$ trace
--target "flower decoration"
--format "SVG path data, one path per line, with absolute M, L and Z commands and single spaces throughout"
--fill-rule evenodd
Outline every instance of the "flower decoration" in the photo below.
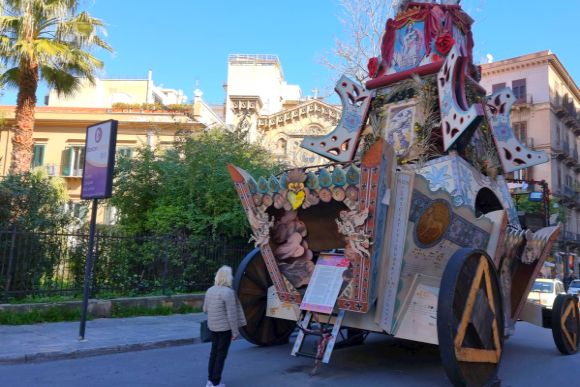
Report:
M 370 78 L 374 78 L 378 75 L 379 67 L 380 67 L 378 57 L 374 57 L 369 59 L 367 66 L 368 71 Z
M 447 55 L 455 43 L 455 41 L 453 37 L 450 33 L 443 33 L 436 38 L 435 44 L 435 48 L 437 52 L 443 55 Z

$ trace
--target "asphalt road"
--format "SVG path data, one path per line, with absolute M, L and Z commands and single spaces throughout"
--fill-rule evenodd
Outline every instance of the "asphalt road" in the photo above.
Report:
M 392 339 L 382 335 L 371 335 L 363 345 L 335 351 L 329 365 L 324 365 L 314 377 L 309 375 L 313 363 L 311 359 L 290 357 L 291 344 L 277 347 L 257 348 L 242 340 L 233 343 L 227 361 L 223 380 L 228 387 L 347 386 L 448 386 L 449 383 L 441 366 L 437 347 Z M 204 386 L 206 382 L 206 364 L 210 344 L 196 344 L 186 346 L 77 359 L 25 364 L 0 366 L 0 386 L 6 387 L 129 386 Z M 580 384 L 580 354 L 562 357 L 555 347 L 550 331 L 521 322 L 517 326 L 517 332 L 506 344 L 499 375 L 503 386 L 575 386 Z

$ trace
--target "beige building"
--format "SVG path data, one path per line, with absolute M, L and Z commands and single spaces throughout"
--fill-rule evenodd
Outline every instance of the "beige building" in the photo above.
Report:
M 326 163 L 328 160 L 298 146 L 305 136 L 323 135 L 331 131 L 338 124 L 342 108 L 328 104 L 317 98 L 303 98 L 300 86 L 287 84 L 278 56 L 270 55 L 230 55 L 228 59 L 228 72 L 226 88 L 225 121 L 230 128 L 240 128 L 246 131 L 250 141 L 259 143 L 273 152 L 275 157 L 292 165 L 299 166 Z
M 148 79 L 126 80 L 98 80 L 94 86 L 86 85 L 79 92 L 75 98 L 60 98 L 52 91 L 47 98 L 48 106 L 37 107 L 33 141 L 34 141 L 32 168 L 39 167 L 45 168 L 50 175 L 62 177 L 67 184 L 71 209 L 79 216 L 83 207 L 80 195 L 86 127 L 95 123 L 111 119 L 118 120 L 117 154 L 132 155 L 139 146 L 147 146 L 165 148 L 172 147 L 178 134 L 185 132 L 196 132 L 212 126 L 224 126 L 223 121 L 213 109 L 203 101 L 201 91 L 196 89 L 193 104 L 187 105 L 175 103 L 185 101 L 186 97 L 180 90 L 162 89 L 153 84 L 150 71 Z M 14 106 L 0 106 L 0 113 L 4 119 L 0 131 L 0 175 L 4 176 L 8 173 L 10 161 L 12 130 L 14 123 Z M 100 210 L 99 220 L 106 223 L 113 222 L 114 210 L 104 208 Z M 165 109 L 159 106 L 168 104 L 183 107 L 178 111 Z M 130 107 L 158 103 L 156 110 L 151 110 L 145 105 L 135 108 Z M 116 107 L 120 103 L 127 105 L 123 108 Z
M 62 97 L 51 91 L 45 101 L 47 106 L 37 107 L 34 134 L 34 150 L 32 167 L 44 167 L 51 176 L 58 176 L 65 179 L 71 201 L 71 207 L 77 215 L 83 206 L 80 196 L 86 126 L 110 119 L 119 120 L 117 143 L 117 154 L 132 155 L 138 146 L 171 147 L 178 131 L 198 131 L 211 127 L 224 127 L 246 131 L 250 140 L 261 144 L 272 151 L 274 157 L 291 165 L 322 164 L 327 160 L 299 146 L 304 136 L 323 135 L 333 129 L 340 119 L 341 109 L 326 103 L 317 98 L 303 98 L 299 86 L 286 83 L 278 57 L 270 55 L 231 55 L 228 61 L 228 80 L 224 105 L 211 106 L 202 99 L 202 92 L 196 88 L 192 105 L 183 105 L 187 98 L 181 90 L 165 89 L 155 85 L 150 70 L 146 79 L 97 79 L 94 85 L 85 83 L 73 97 Z M 0 112 L 5 120 L 0 132 L 0 175 L 7 175 L 9 168 L 14 120 L 14 106 L 0 106 Z M 114 208 L 100 209 L 99 221 L 107 223 L 114 221 Z M 165 110 L 163 106 L 181 108 L 178 110 Z
M 512 109 L 512 126 L 523 143 L 527 143 L 533 149 L 546 151 L 550 156 L 550 162 L 536 166 L 523 174 L 516 174 L 515 178 L 542 180 L 548 182 L 553 195 L 566 210 L 566 219 L 556 252 L 564 259 L 580 256 L 580 161 L 578 152 L 580 129 L 580 90 L 556 55 L 549 51 L 544 51 L 481 65 L 482 84 L 490 93 L 506 86 L 511 87 L 517 100 Z M 576 274 L 578 274 L 580 260 L 576 259 L 574 265 Z

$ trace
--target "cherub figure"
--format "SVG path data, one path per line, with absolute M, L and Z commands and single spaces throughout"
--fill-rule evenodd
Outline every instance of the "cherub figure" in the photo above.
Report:
M 360 212 L 354 211 L 340 211 L 339 215 L 340 219 L 336 219 L 338 230 L 341 234 L 345 235 L 347 244 L 345 251 L 346 257 L 350 260 L 355 259 L 354 255 L 358 254 L 362 257 L 363 255 L 370 256 L 369 248 L 371 243 L 369 239 L 371 237 L 367 233 L 361 232 L 357 232 L 356 228 L 363 225 L 368 217 L 368 208 Z
M 248 212 L 248 216 L 249 222 L 253 231 L 253 235 L 251 236 L 249 241 L 255 241 L 255 247 L 262 246 L 268 244 L 270 236 L 270 229 L 274 224 L 274 219 L 270 219 L 267 213 L 258 211 L 254 211 L 250 209 Z

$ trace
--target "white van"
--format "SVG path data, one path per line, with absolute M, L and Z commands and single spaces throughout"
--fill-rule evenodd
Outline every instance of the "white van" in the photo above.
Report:
M 551 309 L 553 305 L 555 299 L 558 294 L 566 294 L 563 282 L 557 279 L 549 279 L 539 278 L 536 279 L 528 296 L 528 301 L 536 303 L 541 305 L 546 308 Z

